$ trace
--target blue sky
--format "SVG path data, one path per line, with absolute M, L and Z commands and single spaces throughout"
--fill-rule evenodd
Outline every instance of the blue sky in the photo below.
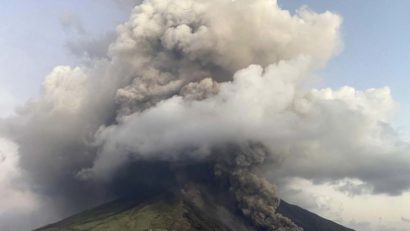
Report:
M 393 1 L 381 0 L 374 1 L 370 0 L 353 1 L 355 0 L 332 1 L 320 0 L 297 0 L 289 1 L 279 0 L 280 5 L 285 8 L 294 10 L 302 5 L 307 5 L 315 11 L 322 12 L 328 10 L 340 14 L 343 18 L 342 33 L 344 48 L 341 53 L 330 62 L 323 72 L 324 86 L 333 87 L 340 87 L 346 85 L 353 86 L 357 89 L 377 88 L 387 86 L 391 88 L 393 97 L 400 103 L 400 111 L 398 125 L 401 132 L 407 137 L 409 136 L 410 122 L 408 116 L 410 113 L 410 93 L 406 87 L 409 83 L 410 63 L 410 25 L 409 27 L 410 15 L 407 10 L 410 9 L 410 1 L 402 0 Z
M 2 52 L 0 54 L 0 87 L 10 92 L 20 101 L 36 94 L 42 81 L 54 66 L 63 64 L 72 65 L 77 64 L 77 59 L 70 54 L 65 47 L 65 43 L 72 37 L 73 32 L 63 28 L 61 21 L 65 15 L 76 18 L 80 21 L 87 32 L 97 37 L 106 31 L 114 29 L 117 24 L 123 21 L 127 18 L 127 11 L 109 0 L 101 4 L 101 1 L 84 1 L 80 0 L 66 1 L 61 0 L 57 1 L 52 0 L 32 1 L 17 0 L 15 1 L 3 1 L 0 10 L 0 17 L 2 21 L 2 26 L 0 26 L 0 48 Z
M 404 89 L 400 88 L 408 75 L 410 67 L 410 55 L 407 51 L 409 50 L 410 28 L 408 24 L 410 17 L 408 10 L 410 6 L 410 2 L 401 0 L 392 2 L 383 0 L 375 1 L 333 1 L 315 0 L 311 1 L 301 0 L 293 1 L 279 1 L 284 8 L 294 9 L 302 5 L 307 5 L 312 9 L 316 11 L 321 12 L 328 10 L 340 14 L 343 18 L 343 33 L 344 49 L 340 55 L 331 61 L 330 65 L 326 67 L 326 85 L 336 87 L 348 84 L 360 89 L 389 85 L 393 88 L 399 91 Z M 396 95 L 401 96 L 406 92 L 401 92 Z

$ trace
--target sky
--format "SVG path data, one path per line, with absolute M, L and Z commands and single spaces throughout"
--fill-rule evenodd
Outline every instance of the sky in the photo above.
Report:
M 21 103 L 39 92 L 41 84 L 45 77 L 53 67 L 63 64 L 68 65 L 74 65 L 78 63 L 78 59 L 66 48 L 69 41 L 89 36 L 99 37 L 115 30 L 115 26 L 126 19 L 130 10 L 122 5 L 109 0 L 99 1 L 57 1 L 47 0 L 39 2 L 18 0 L 19 1 L 3 1 L 0 13 L 4 25 L 0 29 L 0 46 L 2 50 L 0 57 L 1 65 L 0 81 L 3 94 L 7 96 L 5 104 L 8 110 L 3 113 L 10 113 L 10 103 Z M 63 21 L 70 21 L 66 26 Z M 85 28 L 76 28 L 78 26 Z
M 22 105 L 29 99 L 39 94 L 43 80 L 56 65 L 77 65 L 82 62 L 87 62 L 87 57 L 77 55 L 83 44 L 87 44 L 95 38 L 110 38 L 117 25 L 127 19 L 130 11 L 128 2 L 105 0 L 100 1 L 88 0 L 57 1 L 53 0 L 31 1 L 17 0 L 13 1 L 5 1 L 0 9 L 0 18 L 3 22 L 0 28 L 0 99 L 0 115 L 4 117 L 13 113 L 13 107 Z M 297 0 L 290 1 L 280 0 L 278 5 L 293 12 L 304 4 L 316 12 L 332 11 L 343 17 L 342 30 L 343 48 L 318 74 L 322 77 L 318 87 L 327 87 L 338 88 L 344 86 L 352 86 L 360 90 L 389 86 L 393 96 L 400 106 L 394 125 L 401 136 L 407 139 L 410 135 L 410 93 L 406 87 L 410 81 L 407 75 L 410 71 L 410 55 L 409 51 L 410 28 L 408 24 L 410 16 L 407 12 L 410 6 L 410 2 L 405 0 L 391 1 L 382 0 L 374 1 L 369 0 L 357 1 L 352 0 L 340 1 L 313 0 L 309 1 Z M 282 195 L 291 202 L 297 203 L 317 213 L 351 227 L 367 231 L 410 230 L 410 192 L 397 195 L 373 194 L 354 195 L 338 190 L 334 184 L 320 183 L 313 183 L 304 179 L 294 179 L 294 182 L 281 190 Z M 340 182 L 340 187 L 361 182 Z M 301 189 L 305 190 L 305 194 L 291 194 Z
M 397 125 L 405 136 L 409 137 L 410 122 L 407 115 L 410 113 L 410 93 L 405 87 L 408 80 L 410 65 L 410 54 L 406 51 L 410 50 L 410 44 L 406 42 L 410 40 L 410 29 L 408 25 L 409 17 L 407 10 L 410 4 L 408 1 L 402 0 L 394 1 L 393 5 L 391 1 L 381 0 L 373 1 L 369 0 L 359 1 L 347 0 L 348 1 L 300 0 L 293 1 L 278 1 L 285 8 L 296 10 L 300 5 L 305 5 L 319 12 L 328 10 L 340 14 L 343 18 L 343 24 L 342 28 L 344 47 L 341 53 L 330 62 L 323 71 L 323 86 L 338 87 L 348 85 L 360 89 L 374 88 L 388 86 L 392 89 L 393 97 L 399 102 L 401 107 Z
M 0 105 L 4 105 L 1 110 L 8 115 L 12 109 L 11 105 L 20 104 L 32 96 L 38 93 L 40 83 L 53 67 L 60 64 L 78 64 L 78 59 L 71 54 L 66 47 L 67 42 L 76 38 L 78 33 L 75 28 L 68 29 L 63 26 L 64 18 L 75 18 L 91 36 L 97 37 L 113 31 L 115 26 L 126 19 L 130 10 L 125 1 L 118 1 L 103 0 L 104 4 L 97 0 L 78 1 L 58 1 L 44 0 L 40 2 L 25 2 L 18 0 L 4 2 L 1 11 L 1 17 L 5 23 L 0 29 L 1 36 L 0 45 L 3 51 L 0 55 L 1 66 L 0 81 L 2 89 L 1 93 L 3 100 Z M 360 89 L 374 88 L 388 86 L 392 89 L 393 96 L 400 104 L 401 112 L 398 117 L 397 125 L 405 137 L 409 137 L 410 121 L 406 115 L 410 113 L 409 93 L 404 86 L 407 81 L 410 67 L 410 54 L 404 51 L 410 50 L 410 46 L 407 42 L 410 37 L 410 30 L 407 23 L 409 17 L 406 11 L 410 3 L 404 0 L 399 0 L 394 3 L 384 0 L 373 1 L 367 0 L 358 2 L 353 0 L 345 1 L 303 0 L 283 1 L 278 3 L 285 8 L 294 11 L 304 4 L 316 11 L 322 12 L 328 10 L 335 12 L 343 16 L 343 36 L 344 48 L 337 57 L 333 58 L 323 71 L 323 86 L 338 87 L 348 85 Z

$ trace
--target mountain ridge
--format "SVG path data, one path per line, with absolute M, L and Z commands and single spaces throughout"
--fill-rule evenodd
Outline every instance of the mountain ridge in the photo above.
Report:
M 149 230 L 156 231 L 185 231 L 193 230 L 216 231 L 259 231 L 237 213 L 228 210 L 222 206 L 212 204 L 207 206 L 216 209 L 212 211 L 204 209 L 191 202 L 186 200 L 182 197 L 167 193 L 159 196 L 139 198 L 125 198 L 116 200 L 74 215 L 55 223 L 33 230 L 36 231 L 63 231 L 76 230 L 80 231 L 109 230 L 126 230 L 145 231 Z M 277 212 L 287 217 L 306 231 L 355 231 L 342 226 L 332 221 L 328 220 L 295 205 L 290 204 L 282 200 Z

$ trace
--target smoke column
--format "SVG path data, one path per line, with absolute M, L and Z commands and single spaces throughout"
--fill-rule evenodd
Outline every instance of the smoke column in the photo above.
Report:
M 272 185 L 265 178 L 283 181 L 291 177 L 326 180 L 349 178 L 362 180 L 376 193 L 398 193 L 410 187 L 409 178 L 405 175 L 390 185 L 371 174 L 377 170 L 389 177 L 388 165 L 405 170 L 410 160 L 403 155 L 408 146 L 395 135 L 388 122 L 396 107 L 388 88 L 360 91 L 347 87 L 336 90 L 308 88 L 316 72 L 342 48 L 339 32 L 342 19 L 332 12 L 316 13 L 305 7 L 293 14 L 280 8 L 275 0 L 145 0 L 134 8 L 128 21 L 118 26 L 115 41 L 110 44 L 106 57 L 97 58 L 79 67 L 58 66 L 45 78 L 41 94 L 20 108 L 16 116 L 0 121 L 0 135 L 15 146 L 18 163 L 13 165 L 20 172 L 7 181 L 18 181 L 20 186 L 14 190 L 28 192 L 39 202 L 39 208 L 47 208 L 60 217 L 116 196 L 113 189 L 119 172 L 127 172 L 129 164 L 144 161 L 164 161 L 170 163 L 189 160 L 195 162 L 212 161 L 215 165 L 215 175 L 227 179 L 242 213 L 259 227 L 269 230 L 286 227 L 285 230 L 299 230 L 293 223 L 274 213 L 278 203 Z M 388 158 L 389 153 L 395 153 L 403 160 L 397 161 Z M 365 171 L 361 164 L 366 161 L 372 162 Z M 226 145 L 235 147 L 221 152 Z M 351 164 L 352 152 L 357 162 Z

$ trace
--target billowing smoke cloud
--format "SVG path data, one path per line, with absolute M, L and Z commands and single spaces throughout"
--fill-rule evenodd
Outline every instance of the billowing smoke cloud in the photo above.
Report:
M 8 210 L 17 211 L 29 211 L 36 206 L 32 202 L 35 201 L 34 196 L 29 190 L 22 185 L 17 183 L 21 180 L 22 174 L 21 169 L 19 169 L 18 163 L 17 146 L 11 142 L 5 139 L 0 139 L 0 165 L 2 170 L 0 174 L 0 185 L 2 189 L 1 194 L 2 200 L 0 204 L 2 208 L 1 214 Z
M 16 116 L 1 121 L 1 134 L 16 143 L 25 186 L 34 193 L 56 205 L 62 216 L 114 196 L 110 188 L 117 176 L 130 162 L 143 160 L 178 161 L 186 158 L 198 161 L 215 158 L 215 148 L 228 144 L 240 145 L 254 142 L 261 145 L 270 164 L 255 172 L 255 167 L 226 164 L 221 166 L 236 169 L 230 176 L 232 184 L 238 187 L 236 197 L 242 206 L 242 212 L 261 227 L 270 226 L 260 221 L 283 218 L 267 215 L 260 217 L 260 212 L 267 213 L 274 211 L 276 204 L 264 204 L 247 194 L 245 185 L 259 187 L 262 198 L 269 202 L 270 187 L 266 181 L 257 177 L 261 175 L 281 183 L 297 176 L 317 182 L 326 181 L 336 182 L 345 178 L 362 180 L 373 193 L 399 194 L 410 187 L 408 144 L 401 142 L 388 122 L 396 107 L 388 88 L 359 91 L 349 87 L 338 89 L 308 89 L 308 83 L 315 70 L 323 66 L 341 47 L 339 32 L 341 17 L 329 12 L 318 14 L 306 8 L 299 9 L 295 15 L 279 8 L 276 0 L 161 0 L 147 0 L 134 8 L 128 21 L 118 27 L 115 41 L 110 46 L 106 56 L 100 56 L 81 67 L 56 67 L 44 81 L 42 94 L 22 107 Z M 244 171 L 248 172 L 245 178 L 236 178 Z

